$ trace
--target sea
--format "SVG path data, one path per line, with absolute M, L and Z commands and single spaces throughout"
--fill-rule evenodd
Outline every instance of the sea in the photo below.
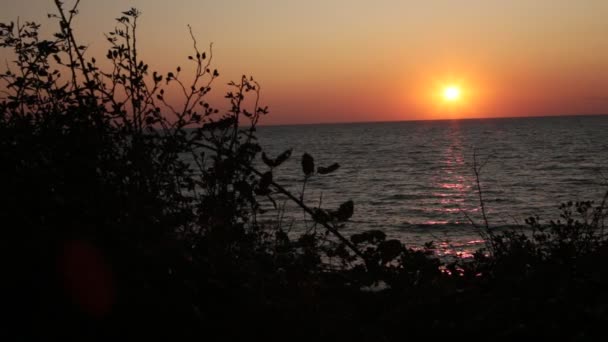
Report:
M 299 196 L 304 180 L 300 159 L 304 153 L 313 155 L 316 167 L 339 163 L 340 168 L 329 175 L 316 174 L 307 181 L 303 198 L 310 207 L 335 209 L 343 202 L 353 200 L 355 209 L 353 217 L 341 230 L 346 235 L 372 229 L 382 230 L 391 238 L 399 239 L 414 249 L 432 241 L 443 255 L 470 256 L 473 251 L 484 246 L 484 242 L 475 226 L 484 226 L 480 204 L 478 179 L 490 229 L 500 229 L 525 226 L 525 218 L 537 215 L 542 222 L 559 219 L 559 205 L 564 202 L 592 200 L 599 204 L 608 189 L 608 116 L 564 116 L 560 117 L 542 117 L 458 120 L 264 126 L 258 128 L 259 142 L 269 156 L 273 157 L 288 149 L 293 149 L 292 157 L 274 171 L 274 179 Z M 311 227 L 311 220 L 293 203 L 277 196 L 278 211 L 267 201 L 264 206 L 289 229 L 298 232 Z

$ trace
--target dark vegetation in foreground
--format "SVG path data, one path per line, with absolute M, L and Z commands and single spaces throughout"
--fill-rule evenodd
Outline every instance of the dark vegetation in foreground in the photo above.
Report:
M 265 155 L 256 141 L 256 123 L 268 110 L 258 104 L 260 86 L 251 78 L 243 77 L 226 96 L 231 109 L 221 113 L 205 100 L 218 73 L 211 68 L 211 51 L 201 52 L 194 41 L 194 53 L 184 59 L 195 71 L 186 85 L 180 68 L 166 74 L 152 72 L 136 53 L 136 9 L 123 13 L 115 30 L 107 35 L 110 46 L 104 64 L 86 56 L 74 37 L 71 23 L 78 10 L 64 8 L 57 0 L 59 31 L 51 40 L 42 40 L 34 23 L 0 25 L 0 46 L 13 50 L 16 58 L 0 76 L 0 220 L 3 228 L 4 280 L 8 318 L 4 331 L 25 340 L 48 340 L 74 338 L 98 340 L 148 339 L 181 340 L 189 337 L 230 340 L 400 340 L 415 336 L 490 339 L 532 335 L 582 340 L 602 331 L 608 319 L 608 245 L 604 235 L 605 199 L 598 205 L 588 202 L 563 204 L 560 219 L 544 224 L 532 217 L 522 229 L 495 233 L 485 224 L 479 228 L 488 245 L 471 259 L 448 261 L 436 258 L 431 243 L 423 250 L 414 250 L 376 230 L 345 237 L 340 231 L 354 211 L 350 200 L 338 208 L 324 209 L 305 198 L 306 180 L 337 171 L 339 164 L 315 167 L 313 156 L 302 155 L 302 192 L 293 195 L 272 180 L 282 162 L 291 157 L 291 149 L 278 156 Z M 289 236 L 280 223 L 260 222 L 261 203 L 280 203 L 284 198 L 296 202 L 310 217 L 309 228 L 298 237 Z M 164 88 L 174 87 L 184 97 L 180 107 L 164 99 Z M 254 168 L 256 158 L 262 158 L 264 169 Z

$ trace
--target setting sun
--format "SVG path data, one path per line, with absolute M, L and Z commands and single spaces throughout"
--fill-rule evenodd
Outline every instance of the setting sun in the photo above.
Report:
M 456 86 L 450 86 L 445 88 L 443 92 L 443 96 L 444 100 L 449 101 L 456 101 L 460 98 L 461 94 L 460 88 Z

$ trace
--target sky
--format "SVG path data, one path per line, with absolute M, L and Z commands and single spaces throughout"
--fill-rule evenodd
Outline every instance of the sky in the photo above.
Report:
M 262 101 L 272 112 L 262 120 L 263 124 L 416 120 L 494 117 L 593 114 L 608 114 L 608 0 L 453 0 L 427 0 L 423 1 L 387 0 L 364 1 L 354 0 L 223 0 L 219 1 L 199 0 L 82 0 L 76 26 L 77 38 L 88 47 L 88 54 L 103 56 L 108 47 L 103 34 L 114 28 L 114 19 L 123 11 L 135 6 L 143 13 L 139 25 L 141 54 L 153 70 L 168 71 L 179 65 L 187 72 L 187 57 L 192 51 L 187 25 L 191 25 L 200 45 L 214 44 L 214 65 L 221 75 L 211 96 L 213 101 L 224 102 L 225 84 L 244 74 L 254 76 L 262 86 Z M 0 22 L 34 20 L 53 30 L 56 24 L 46 18 L 46 14 L 54 11 L 53 0 L 1 0 Z M 457 86 L 461 95 L 456 101 L 448 101 L 441 95 L 448 86 Z

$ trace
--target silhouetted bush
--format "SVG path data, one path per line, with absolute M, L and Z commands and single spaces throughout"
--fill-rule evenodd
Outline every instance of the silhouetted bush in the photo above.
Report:
M 39 24 L 0 24 L 0 46 L 13 51 L 15 60 L 0 77 L 0 220 L 4 229 L 6 270 L 12 331 L 25 339 L 85 338 L 102 340 L 136 338 L 177 339 L 220 336 L 228 340 L 256 337 L 270 339 L 398 339 L 404 336 L 508 337 L 535 334 L 577 337 L 595 331 L 608 314 L 603 287 L 608 285 L 605 267 L 599 262 L 607 252 L 604 234 L 605 201 L 596 208 L 589 202 L 562 205 L 562 220 L 543 225 L 535 217 L 528 220 L 529 229 L 499 233 L 486 232 L 489 249 L 477 252 L 472 260 L 446 261 L 435 256 L 432 243 L 421 249 L 413 249 L 377 230 L 363 231 L 348 237 L 339 232 L 355 211 L 351 200 L 331 210 L 306 204 L 305 191 L 307 181 L 339 170 L 339 163 L 319 167 L 311 155 L 302 154 L 302 191 L 294 195 L 273 180 L 281 165 L 294 154 L 290 148 L 274 158 L 263 152 L 256 139 L 256 124 L 269 110 L 258 103 L 260 87 L 253 78 L 243 76 L 225 96 L 231 106 L 225 114 L 205 100 L 220 73 L 211 67 L 212 49 L 201 52 L 193 35 L 193 54 L 184 58 L 193 68 L 192 84 L 184 83 L 181 66 L 166 74 L 155 73 L 138 55 L 136 30 L 139 13 L 135 8 L 121 14 L 115 30 L 107 34 L 109 47 L 104 64 L 85 54 L 87 48 L 78 44 L 72 28 L 78 5 L 69 10 L 57 0 L 59 30 L 50 40 L 39 37 Z M 289 235 L 279 222 L 259 221 L 263 202 L 277 207 L 277 198 L 293 200 L 312 220 L 299 236 Z M 164 97 L 169 86 L 184 96 L 179 106 Z M 602 300 L 588 307 L 591 294 L 600 295 Z

